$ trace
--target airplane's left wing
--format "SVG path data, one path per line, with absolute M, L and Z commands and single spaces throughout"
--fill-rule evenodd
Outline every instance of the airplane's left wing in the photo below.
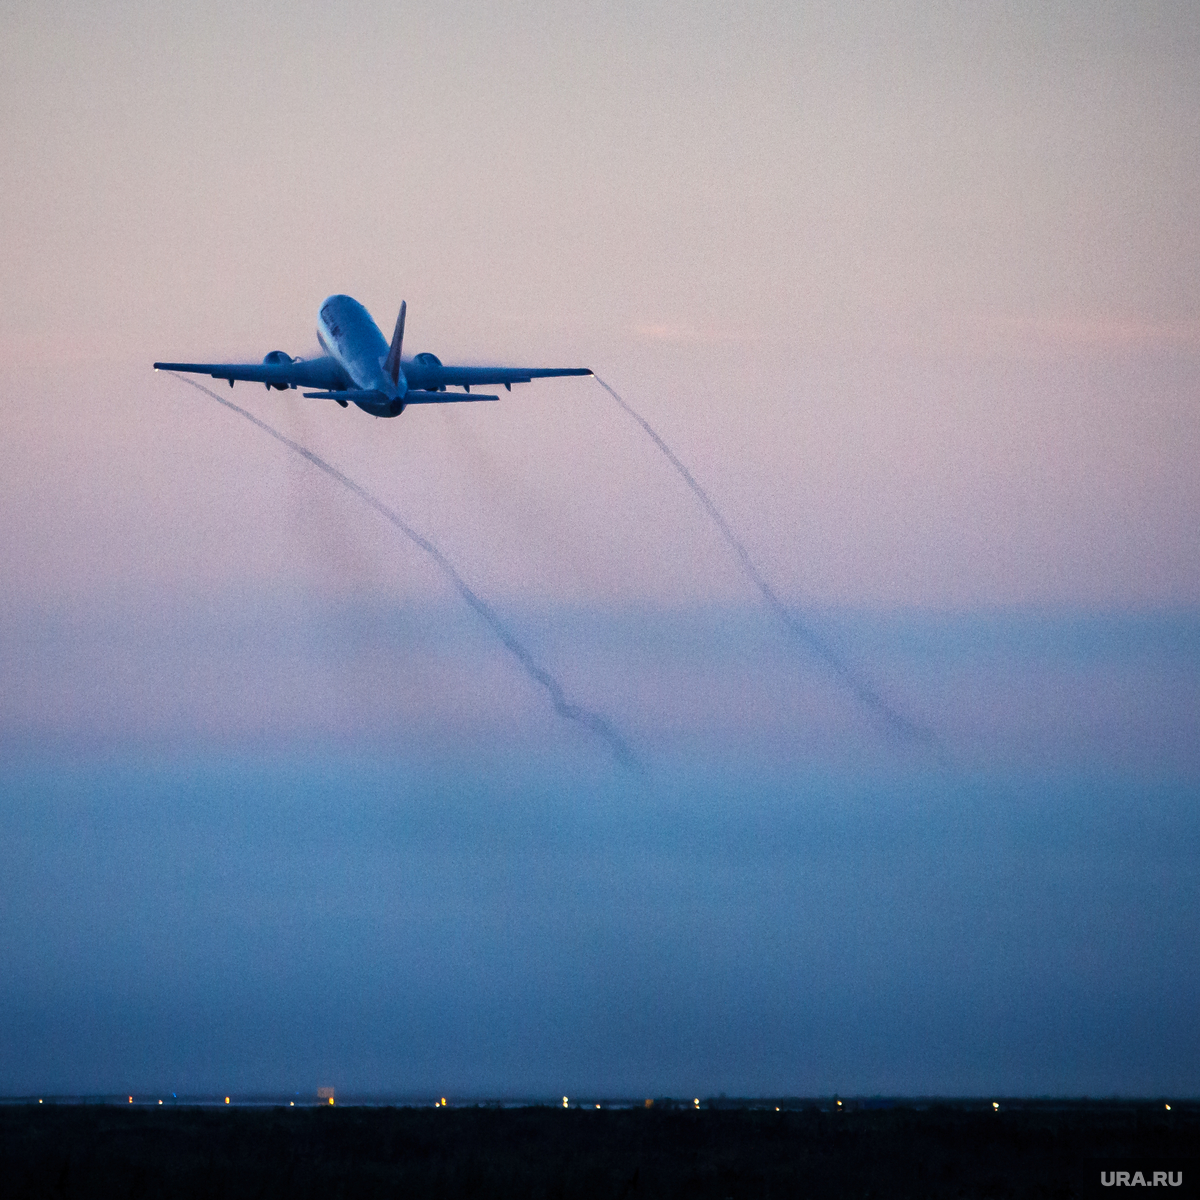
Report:
M 154 369 L 188 373 L 205 374 L 217 379 L 227 380 L 232 385 L 234 381 L 257 382 L 280 389 L 299 387 L 332 388 L 343 388 L 347 381 L 340 367 L 332 357 L 321 357 L 309 360 L 289 359 L 281 354 L 278 361 L 253 364 L 211 364 L 160 362 L 153 363 Z

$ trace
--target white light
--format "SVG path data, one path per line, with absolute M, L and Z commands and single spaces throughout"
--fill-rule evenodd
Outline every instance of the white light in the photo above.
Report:
M 993 1102 L 992 1106 L 994 1110 L 994 1111 L 998 1111 L 999 1107 L 999 1106 L 998 1102 Z
M 163 1104 L 163 1102 L 160 1098 L 158 1101 L 159 1106 Z
M 290 1102 L 290 1106 L 293 1106 L 294 1108 L 294 1102 Z
M 1170 1111 L 1171 1107 L 1169 1103 L 1165 1105 L 1165 1107 L 1166 1111 Z
M 568 1097 L 564 1095 L 562 1101 L 564 1109 L 569 1107 L 568 1102 Z

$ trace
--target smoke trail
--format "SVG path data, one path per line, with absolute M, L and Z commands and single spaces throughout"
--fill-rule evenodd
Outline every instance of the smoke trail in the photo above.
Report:
M 941 761 L 944 755 L 933 732 L 916 723 L 897 710 L 832 647 L 786 606 L 754 564 L 747 551 L 709 495 L 654 428 L 609 385 L 595 373 L 592 377 L 647 434 L 687 484 L 738 558 L 744 571 L 793 637 L 817 654 L 863 705 L 877 716 L 887 728 L 905 740 L 930 748 Z
M 167 372 L 235 412 L 306 460 L 364 501 L 430 557 L 467 603 L 488 625 L 533 681 L 545 689 L 557 714 L 567 720 L 577 723 L 607 742 L 619 763 L 636 773 L 642 773 L 641 764 L 622 736 L 604 716 L 567 700 L 563 687 L 551 674 L 537 663 L 530 652 L 508 629 L 494 610 L 469 587 L 452 564 L 434 544 L 415 531 L 402 517 L 367 490 L 317 455 L 234 403 L 194 380 L 176 372 Z

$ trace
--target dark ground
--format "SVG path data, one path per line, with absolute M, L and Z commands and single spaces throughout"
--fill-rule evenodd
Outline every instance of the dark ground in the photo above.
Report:
M 1200 1195 L 1187 1156 L 1200 1153 L 1200 1105 L 1120 1102 L 1009 1102 L 995 1113 L 987 1102 L 824 1111 L 799 1104 L 781 1111 L 716 1106 L 694 1111 L 660 1102 L 649 1109 L 303 1107 L 152 1107 L 68 1104 L 0 1105 L 0 1194 L 6 1197 L 441 1197 L 615 1198 L 678 1197 L 693 1200 L 758 1197 L 1059 1197 L 1131 1194 L 1099 1186 L 1100 1169 L 1185 1169 L 1184 1186 L 1167 1188 L 1167 1196 Z

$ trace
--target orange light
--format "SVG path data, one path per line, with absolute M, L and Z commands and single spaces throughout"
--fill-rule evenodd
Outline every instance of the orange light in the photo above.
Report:
M 224 1101 L 227 1106 L 230 1102 L 230 1098 L 226 1096 Z
M 128 1098 L 128 1102 L 131 1103 L 133 1102 L 133 1098 L 134 1097 L 130 1096 Z
M 329 1105 L 333 1106 L 335 1102 L 334 1097 L 330 1096 L 328 1100 Z

